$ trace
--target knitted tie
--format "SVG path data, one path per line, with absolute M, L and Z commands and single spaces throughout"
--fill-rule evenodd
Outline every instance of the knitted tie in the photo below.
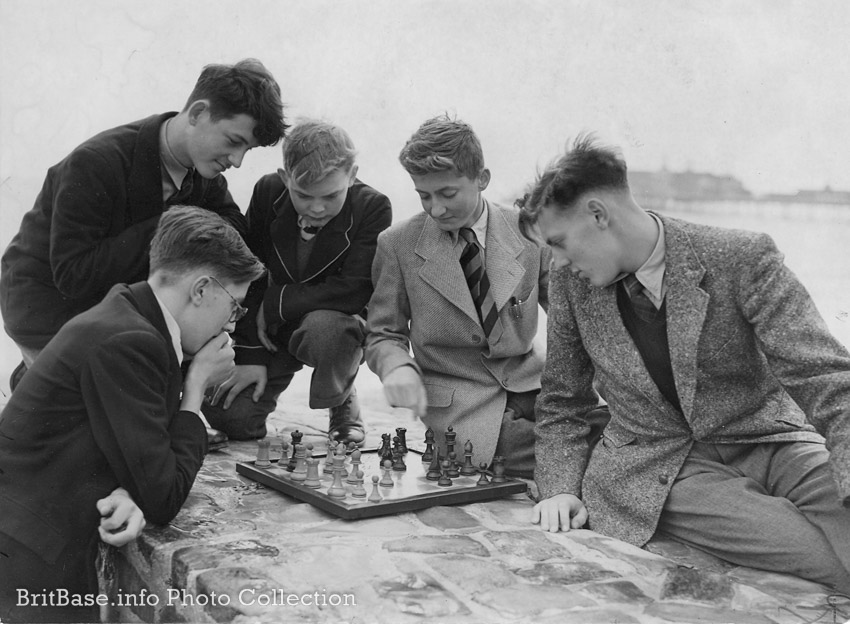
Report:
M 650 322 L 654 320 L 658 310 L 646 294 L 644 287 L 634 274 L 629 274 L 623 278 L 623 283 L 629 295 L 632 307 L 639 319 L 645 322 Z
M 462 228 L 459 233 L 466 242 L 466 246 L 460 258 L 460 262 L 469 289 L 476 307 L 481 324 L 487 337 L 496 340 L 501 336 L 502 327 L 498 312 L 490 292 L 490 283 L 484 267 L 482 253 L 474 232 L 468 228 Z

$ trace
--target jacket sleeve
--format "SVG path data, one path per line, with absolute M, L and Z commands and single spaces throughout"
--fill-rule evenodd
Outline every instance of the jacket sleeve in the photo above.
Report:
M 50 263 L 57 289 L 66 297 L 83 299 L 102 296 L 113 284 L 145 278 L 148 267 L 148 250 L 161 210 L 157 210 L 157 215 L 130 226 L 114 236 L 109 236 L 117 204 L 124 196 L 125 172 L 93 150 L 86 148 L 74 151 L 62 165 L 52 172 L 54 196 L 50 237 Z
M 367 317 L 368 331 L 365 344 L 365 356 L 369 368 L 382 380 L 391 372 L 400 366 L 409 365 L 414 367 L 421 376 L 421 371 L 410 353 L 409 327 L 411 314 L 402 270 L 395 250 L 386 232 L 378 238 L 377 250 L 372 270 L 373 293 L 368 305 L 369 312 Z
M 307 313 L 317 310 L 333 310 L 348 314 L 359 314 L 366 307 L 372 293 L 371 270 L 376 250 L 378 235 L 390 225 L 392 218 L 390 201 L 384 195 L 373 195 L 362 209 L 363 217 L 352 234 L 351 242 L 344 259 L 338 270 L 315 281 L 282 285 L 270 284 L 266 291 L 264 301 L 265 319 L 270 323 L 298 322 Z
M 221 174 L 210 180 L 205 180 L 195 171 L 196 182 L 204 188 L 203 194 L 198 201 L 198 205 L 219 215 L 234 227 L 243 239 L 247 237 L 247 224 L 246 219 L 230 194 L 225 177 Z
M 187 497 L 203 460 L 207 442 L 205 429 L 198 415 L 187 411 L 168 412 L 166 397 L 168 384 L 168 373 L 163 371 L 171 345 L 149 332 L 135 330 L 119 334 L 92 351 L 81 372 L 81 388 L 96 444 L 105 455 L 121 486 L 127 490 L 150 522 L 166 524 L 177 514 Z
M 843 499 L 850 502 L 850 353 L 830 332 L 805 288 L 785 265 L 782 255 L 768 235 L 759 235 L 747 249 L 752 255 L 742 265 L 738 297 L 743 313 L 754 329 L 759 348 L 767 359 L 771 369 L 785 389 L 804 412 L 811 423 L 826 440 L 833 474 Z
M 550 272 L 547 341 L 547 359 L 541 379 L 541 390 L 535 406 L 537 423 L 535 429 L 536 440 L 535 449 L 536 464 L 535 479 L 542 499 L 561 493 L 569 493 L 582 497 L 581 486 L 587 463 L 587 436 L 590 429 L 584 417 L 599 404 L 598 396 L 593 388 L 594 366 L 584 347 L 571 307 L 566 286 L 566 270 Z

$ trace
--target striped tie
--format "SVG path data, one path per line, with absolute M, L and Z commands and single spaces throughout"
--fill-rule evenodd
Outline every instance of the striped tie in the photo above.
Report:
M 623 282 L 631 301 L 632 307 L 639 319 L 645 322 L 650 322 L 654 320 L 658 310 L 646 294 L 644 287 L 634 274 L 629 274 L 623 278 Z
M 496 340 L 502 335 L 502 327 L 498 312 L 490 292 L 490 283 L 484 267 L 482 251 L 476 239 L 475 233 L 470 228 L 462 228 L 459 233 L 467 244 L 459 260 L 469 289 L 476 307 L 481 324 L 487 337 Z

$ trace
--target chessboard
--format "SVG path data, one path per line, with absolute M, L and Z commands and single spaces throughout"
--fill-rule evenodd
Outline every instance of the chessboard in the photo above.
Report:
M 487 501 L 527 491 L 527 483 L 504 476 L 502 458 L 495 458 L 493 470 L 486 470 L 484 464 L 474 468 L 468 456 L 463 462 L 455 460 L 456 453 L 452 452 L 452 461 L 444 459 L 438 448 L 434 451 L 429 444 L 423 452 L 408 447 L 388 449 L 386 444 L 380 449 L 361 449 L 329 446 L 329 453 L 314 455 L 302 445 L 294 443 L 291 454 L 284 451 L 281 459 L 268 459 L 261 442 L 257 460 L 236 463 L 237 473 L 282 493 L 344 519 L 359 519 L 418 510 L 434 506 Z M 467 447 L 466 454 L 471 455 L 471 449 Z

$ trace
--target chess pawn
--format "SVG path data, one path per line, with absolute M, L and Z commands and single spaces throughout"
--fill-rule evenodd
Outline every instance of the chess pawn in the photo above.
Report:
M 292 481 L 303 482 L 306 478 L 307 467 L 306 464 L 306 449 L 303 444 L 296 445 L 295 455 L 296 461 L 295 466 L 292 471 L 291 477 Z
M 507 481 L 505 475 L 504 456 L 496 456 L 493 460 L 493 470 L 492 483 L 502 483 Z
M 329 439 L 328 444 L 327 451 L 323 468 L 323 474 L 333 475 L 333 462 L 338 442 Z
M 490 484 L 490 482 L 487 476 L 486 462 L 481 462 L 479 465 L 479 470 L 480 476 L 476 484 L 478 486 L 486 486 Z
M 408 448 L 406 444 L 406 428 L 402 427 L 400 428 L 396 428 L 396 433 L 399 440 L 400 447 L 402 454 L 408 454 Z
M 450 465 L 450 461 L 448 459 L 444 459 L 441 463 L 441 475 L 437 483 L 438 487 L 439 486 L 447 487 L 452 485 L 452 481 L 450 477 L 449 479 L 448 473 Z
M 382 465 L 383 475 L 381 479 L 379 484 L 383 487 L 394 487 L 394 483 L 392 475 L 392 464 L 389 460 L 385 460 Z
M 342 481 L 342 471 L 344 468 L 335 460 L 333 481 L 327 492 L 330 497 L 342 499 L 346 497 L 346 491 Z
M 270 454 L 269 448 L 271 442 L 267 439 L 260 439 L 258 442 L 257 456 L 255 462 L 255 467 L 266 468 L 272 466 L 269 458 Z
M 472 442 L 468 440 L 464 447 L 465 462 L 459 473 L 464 476 L 473 476 L 478 473 L 472 462 L 473 450 Z
M 454 431 L 452 426 L 448 426 L 445 436 L 447 448 L 446 457 L 451 453 L 455 451 L 455 442 L 457 434 Z
M 361 463 L 361 452 L 359 449 L 355 449 L 352 453 L 350 459 L 351 467 L 350 472 L 345 482 L 349 484 L 354 484 L 358 483 L 358 478 L 359 466 Z
M 321 487 L 321 482 L 319 474 L 319 460 L 311 457 L 306 460 L 307 470 L 306 477 L 303 483 L 303 485 L 310 488 L 317 489 Z
M 291 444 L 292 453 L 286 468 L 290 472 L 294 470 L 296 462 L 296 448 L 300 443 L 303 435 L 300 431 L 296 429 L 291 434 L 292 443 Z
M 359 498 L 366 498 L 367 494 L 366 490 L 363 485 L 364 473 L 358 469 L 356 472 L 356 482 L 354 488 L 352 489 L 351 496 Z
M 426 479 L 431 481 L 435 481 L 439 480 L 441 476 L 440 465 L 441 465 L 440 458 L 438 453 L 434 452 L 433 456 L 426 475 Z
M 348 477 L 348 472 L 345 466 L 345 462 L 347 458 L 347 449 L 344 443 L 341 442 L 337 445 L 335 453 L 334 464 L 334 469 L 336 469 L 336 462 L 338 461 L 341 468 L 342 473 L 342 477 Z
M 456 454 L 453 450 L 449 455 L 449 464 L 447 474 L 448 477 L 452 478 L 456 478 L 460 476 L 460 473 L 457 466 L 456 458 Z
M 434 449 L 435 437 L 433 429 L 429 427 L 426 431 L 425 436 L 425 451 L 422 456 L 422 462 L 427 463 L 432 461 L 434 454 Z
M 368 498 L 369 502 L 381 502 L 382 498 L 381 494 L 380 494 L 378 485 L 379 477 L 376 475 L 372 475 L 372 491 Z

